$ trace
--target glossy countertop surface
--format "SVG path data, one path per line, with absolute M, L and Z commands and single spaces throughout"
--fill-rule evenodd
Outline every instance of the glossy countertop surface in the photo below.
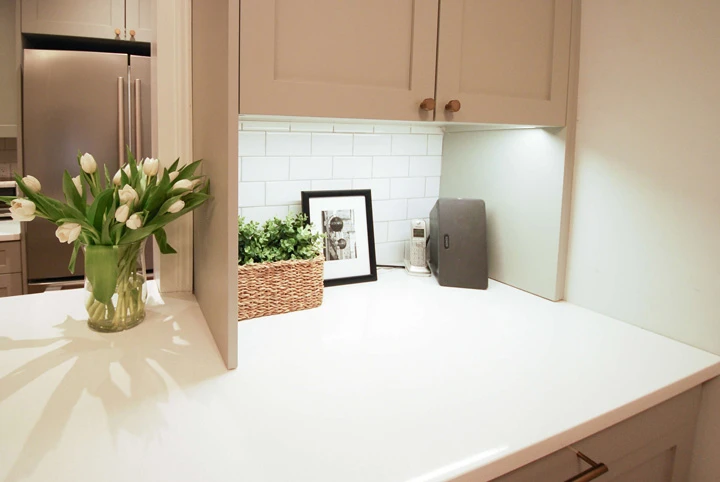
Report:
M 21 239 L 21 229 L 20 222 L 11 220 L 0 220 L 0 242 L 9 241 L 16 241 Z
M 89 332 L 83 320 L 83 293 L 79 290 L 0 299 L 0 480 L 207 481 L 240 480 L 258 482 L 444 481 L 473 470 L 478 480 L 488 480 L 571 444 L 720 374 L 719 357 L 566 303 L 553 303 L 492 281 L 487 291 L 440 288 L 432 278 L 411 278 L 399 270 L 379 272 L 379 282 L 327 288 L 323 305 L 318 309 L 240 322 L 238 370 L 226 371 L 192 295 L 166 295 L 162 301 L 154 289 L 147 320 L 136 328 L 118 335 Z

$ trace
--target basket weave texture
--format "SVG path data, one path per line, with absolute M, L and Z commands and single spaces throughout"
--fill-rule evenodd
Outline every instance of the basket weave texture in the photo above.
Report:
M 266 263 L 261 263 L 238 266 L 238 321 L 260 317 L 314 308 L 322 305 L 323 293 L 323 268 L 324 258 L 320 256 L 310 260 L 291 260 Z

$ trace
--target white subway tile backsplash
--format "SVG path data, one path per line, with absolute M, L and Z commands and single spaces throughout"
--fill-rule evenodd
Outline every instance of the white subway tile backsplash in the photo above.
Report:
M 374 239 L 376 243 L 381 242 L 386 242 L 388 234 L 388 222 L 374 222 Z
M 376 263 L 380 265 L 403 266 L 404 258 L 404 242 L 389 242 L 385 243 L 376 243 Z
M 377 263 L 402 266 L 406 241 L 410 235 L 410 218 L 426 219 L 439 194 L 442 159 L 443 129 L 434 125 L 308 122 L 243 122 L 239 134 L 239 179 L 238 214 L 261 223 L 273 217 L 283 218 L 289 213 L 301 212 L 301 190 L 331 190 L 370 189 L 372 197 Z
M 343 133 L 373 133 L 373 124 L 351 124 L 335 123 L 334 126 L 334 132 Z
M 256 221 L 263 224 L 265 221 L 274 217 L 285 218 L 288 213 L 288 206 L 265 206 L 263 207 L 255 207 L 241 208 L 240 212 L 240 216 L 245 217 L 247 221 Z
M 441 174 L 442 156 L 410 156 L 409 171 L 409 176 L 440 176 Z
M 243 121 L 241 126 L 242 130 L 247 131 L 253 130 L 256 131 L 263 131 L 267 132 L 274 131 L 286 131 L 286 132 L 290 130 L 290 122 L 276 122 L 254 121 Z
M 374 133 L 401 134 L 409 134 L 411 131 L 411 127 L 408 125 L 402 125 L 389 124 L 385 125 L 374 125 Z
M 425 155 L 427 152 L 427 135 L 415 134 L 392 134 L 392 155 Z
M 353 154 L 362 156 L 373 155 L 389 155 L 391 152 L 391 143 L 392 137 L 388 134 L 354 134 L 354 143 Z
M 375 221 L 392 221 L 408 219 L 407 212 L 408 200 L 403 199 L 401 200 L 373 200 L 373 217 Z
M 312 136 L 312 145 L 311 149 L 313 155 L 328 156 L 335 156 L 352 155 L 353 151 L 353 134 L 335 134 L 313 133 Z
M 401 198 L 414 198 L 423 197 L 425 193 L 426 182 L 424 177 L 416 177 L 412 178 L 395 178 L 391 179 L 391 186 L 390 197 L 394 199 Z
M 438 134 L 443 135 L 443 128 L 439 126 L 417 125 L 412 125 L 411 128 L 411 133 L 418 134 Z
M 268 182 L 266 186 L 266 205 L 285 205 L 299 203 L 301 202 L 301 191 L 306 190 L 312 190 L 312 181 L 294 181 L 272 182 Z
M 273 132 L 268 132 L 266 140 L 266 154 L 269 156 L 296 156 L 311 155 L 311 133 L 295 133 Z
M 390 179 L 355 179 L 353 182 L 353 189 L 371 189 L 371 196 L 373 200 L 382 200 L 390 198 Z
M 265 156 L 265 131 L 242 131 L 238 133 L 239 138 L 238 141 L 238 153 L 240 157 L 247 156 Z
M 250 207 L 265 206 L 265 182 L 240 182 L 238 188 L 238 198 L 240 207 Z
M 359 178 L 370 178 L 372 171 L 372 157 L 364 157 L 358 156 L 356 157 L 335 157 L 333 160 L 332 174 L 334 178 L 346 179 Z
M 290 157 L 290 180 L 299 180 L 328 179 L 332 178 L 333 164 L 332 157 Z
M 312 190 L 347 190 L 352 189 L 352 181 L 348 179 L 346 180 L 312 180 Z
M 428 138 L 427 155 L 442 155 L 443 143 L 443 135 L 429 135 Z
M 292 122 L 290 126 L 290 130 L 294 132 L 333 132 L 333 123 L 310 122 L 306 123 L 296 122 Z
M 285 180 L 289 179 L 289 157 L 242 157 L 241 160 L 242 181 L 266 181 Z
M 403 220 L 401 221 L 393 221 L 388 223 L 388 241 L 402 241 L 410 239 L 410 220 Z
M 408 219 L 424 218 L 428 218 L 430 211 L 434 205 L 438 198 L 421 198 L 419 199 L 408 199 L 407 202 L 408 203 L 407 216 Z
M 426 177 L 425 193 L 425 197 L 438 197 L 440 189 L 440 177 Z
M 377 178 L 388 177 L 404 177 L 408 176 L 409 170 L 409 157 L 405 156 L 377 156 L 373 158 L 373 167 L 372 176 Z

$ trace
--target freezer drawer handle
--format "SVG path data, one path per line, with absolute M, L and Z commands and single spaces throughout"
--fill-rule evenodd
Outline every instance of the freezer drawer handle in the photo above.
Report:
M 588 482 L 594 480 L 609 471 L 608 467 L 603 463 L 597 463 L 582 453 L 571 447 L 567 447 L 571 450 L 583 461 L 590 465 L 590 468 L 571 478 L 566 480 L 565 482 Z
M 124 95 L 123 91 L 124 89 L 124 81 L 123 77 L 118 77 L 118 169 L 122 168 L 125 148 L 125 142 L 124 123 L 125 121 L 123 101 Z

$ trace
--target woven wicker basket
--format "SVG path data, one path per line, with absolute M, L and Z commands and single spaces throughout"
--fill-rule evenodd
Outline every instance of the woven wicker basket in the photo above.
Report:
M 323 294 L 323 266 L 324 258 L 320 256 L 311 260 L 293 260 L 254 264 L 238 266 L 238 321 L 265 316 L 303 310 L 317 307 L 322 304 Z

